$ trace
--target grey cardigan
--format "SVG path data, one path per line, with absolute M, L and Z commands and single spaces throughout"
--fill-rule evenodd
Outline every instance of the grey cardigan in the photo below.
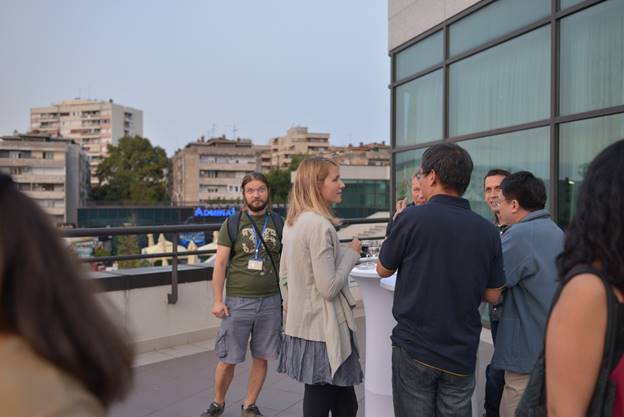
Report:
M 356 330 L 352 309 L 355 305 L 355 301 L 349 289 L 348 280 L 349 273 L 359 259 L 359 255 L 354 250 L 341 248 L 334 226 L 324 217 L 316 213 L 308 211 L 300 214 L 292 226 L 285 225 L 282 240 L 283 246 L 280 267 L 280 286 L 284 300 L 288 302 L 288 306 L 285 329 L 287 335 L 313 341 L 325 342 L 332 376 L 351 353 L 351 344 L 350 331 Z

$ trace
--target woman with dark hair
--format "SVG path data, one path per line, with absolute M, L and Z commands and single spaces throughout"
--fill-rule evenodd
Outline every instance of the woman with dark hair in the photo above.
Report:
M 591 163 L 580 189 L 577 208 L 566 235 L 564 250 L 558 259 L 559 274 L 563 279 L 563 289 L 549 319 L 546 338 L 546 396 L 549 416 L 586 416 L 597 384 L 605 346 L 605 337 L 607 330 L 607 294 L 601 276 L 607 281 L 618 300 L 615 317 L 608 318 L 617 320 L 618 326 L 615 341 L 615 358 L 609 379 L 621 382 L 624 369 L 624 363 L 620 361 L 624 345 L 624 308 L 622 304 L 624 288 L 624 139 L 603 150 Z M 616 384 L 616 395 L 614 415 L 622 415 L 623 410 L 624 386 Z
M 9 176 L 0 173 L 0 365 L 0 405 L 3 415 L 14 417 L 102 416 L 113 401 L 123 398 L 131 385 L 133 351 L 91 293 L 92 288 L 83 276 L 54 229 L 49 218 L 37 204 L 18 190 Z

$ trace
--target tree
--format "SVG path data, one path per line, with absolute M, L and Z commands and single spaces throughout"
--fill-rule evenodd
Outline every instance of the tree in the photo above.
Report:
M 99 183 L 93 190 L 92 196 L 94 200 L 107 201 L 122 201 L 136 203 L 144 203 L 168 200 L 165 176 L 168 166 L 168 160 L 164 148 L 152 146 L 149 139 L 138 136 L 120 138 L 118 146 L 108 145 L 108 151 L 109 155 L 101 161 L 97 168 L 96 173 Z
M 291 186 L 291 172 L 296 171 L 300 163 L 310 155 L 304 154 L 295 154 L 291 156 L 291 161 L 287 169 L 274 168 L 266 175 L 271 188 L 271 200 L 275 203 L 287 203 L 289 193 Z
M 273 203 L 286 203 L 288 198 L 288 194 L 290 189 L 290 171 L 285 169 L 273 168 L 266 176 L 270 186 L 271 190 L 271 199 Z

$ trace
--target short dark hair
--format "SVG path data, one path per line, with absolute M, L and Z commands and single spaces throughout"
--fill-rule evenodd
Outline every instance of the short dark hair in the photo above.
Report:
M 485 187 L 485 179 L 492 176 L 502 176 L 506 178 L 507 177 L 512 174 L 510 172 L 504 169 L 496 168 L 492 169 L 490 169 L 485 175 L 483 181 Z
M 444 143 L 432 146 L 425 151 L 422 158 L 421 166 L 423 174 L 427 174 L 433 170 L 444 187 L 452 189 L 461 195 L 463 195 L 469 185 L 473 168 L 473 162 L 468 152 L 460 146 L 450 143 Z
M 525 210 L 532 211 L 543 209 L 547 200 L 545 184 L 542 180 L 534 176 L 531 172 L 525 171 L 519 171 L 506 177 L 501 184 L 501 190 L 504 198 L 508 201 L 513 200 L 517 200 L 520 206 Z

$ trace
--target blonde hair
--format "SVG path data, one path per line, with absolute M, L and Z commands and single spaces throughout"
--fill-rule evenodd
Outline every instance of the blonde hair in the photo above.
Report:
M 314 157 L 303 160 L 300 164 L 296 172 L 296 177 L 289 196 L 288 210 L 287 214 L 286 223 L 292 227 L 298 215 L 305 211 L 312 211 L 326 218 L 335 225 L 340 223 L 339 219 L 335 216 L 329 205 L 324 200 L 321 193 L 321 188 L 330 171 L 331 166 L 338 168 L 338 164 L 334 161 L 323 157 Z

